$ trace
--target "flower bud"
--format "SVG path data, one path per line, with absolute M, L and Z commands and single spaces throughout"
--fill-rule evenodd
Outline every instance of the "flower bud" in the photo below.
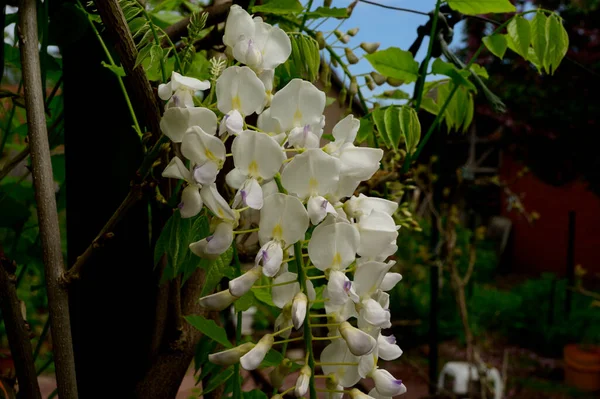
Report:
M 353 52 L 350 48 L 346 48 L 344 49 L 347 60 L 351 64 L 355 64 L 359 62 L 359 59 Z
M 381 85 L 385 83 L 386 83 L 386 78 L 382 75 L 374 71 L 370 73 L 370 75 L 373 79 L 377 85 Z
M 351 389 L 349 394 L 352 399 L 374 399 L 374 398 L 366 394 L 355 388 Z
M 299 329 L 303 324 L 306 316 L 308 301 L 307 297 L 304 293 L 300 292 L 294 296 L 292 304 L 292 318 L 293 324 L 295 329 Z
M 347 31 L 347 34 L 351 36 L 355 36 L 359 31 L 359 29 L 360 28 L 356 27 L 354 28 L 353 28 Z
M 394 360 L 401 356 L 403 352 L 396 343 L 396 339 L 394 335 L 384 336 L 380 334 L 377 340 L 378 351 L 378 355 L 381 359 L 389 361 Z
M 253 349 L 240 358 L 240 363 L 242 367 L 246 370 L 253 370 L 259 367 L 260 364 L 263 360 L 267 353 L 271 348 L 274 342 L 274 337 L 270 334 L 265 334 L 259 341 Z
M 364 79 L 365 79 L 365 83 L 368 87 L 371 90 L 375 90 L 376 86 L 373 80 L 370 76 L 365 76 Z
M 323 32 L 319 31 L 316 34 L 316 38 L 315 38 L 318 44 L 320 50 L 325 48 L 326 44 L 326 42 L 324 38 Z
M 404 81 L 399 79 L 388 77 L 386 80 L 387 83 L 393 87 L 398 87 L 405 83 L 404 82 Z
M 406 392 L 406 387 L 403 385 L 402 380 L 395 379 L 395 377 L 385 369 L 374 369 L 370 374 L 370 376 L 373 380 L 375 384 L 375 388 L 380 395 L 387 397 L 392 397 Z
M 249 342 L 236 347 L 223 351 L 215 353 L 209 355 L 208 358 L 211 363 L 223 366 L 227 366 L 232 365 L 238 362 L 242 356 L 249 352 L 256 344 Z
M 285 379 L 289 374 L 291 370 L 293 364 L 291 360 L 287 358 L 283 358 L 285 359 L 276 367 L 269 373 L 271 383 L 274 388 L 278 389 L 282 386 Z
M 351 16 L 354 9 L 358 2 L 358 0 L 354 0 L 347 8 L 348 17 L 350 17 Z
M 349 35 L 343 35 L 340 39 L 341 42 L 345 44 L 347 44 L 350 40 L 351 39 Z
M 336 29 L 334 32 L 334 34 L 338 40 L 341 40 L 344 34 L 340 31 Z
M 302 397 L 307 393 L 312 372 L 310 367 L 308 365 L 304 365 L 301 370 L 295 386 L 295 393 L 296 397 Z
M 349 86 L 348 93 L 353 96 L 358 92 L 358 85 L 355 77 L 353 77 Z
M 247 293 L 252 287 L 255 282 L 261 277 L 262 271 L 262 267 L 258 266 L 254 266 L 254 267 L 242 275 L 234 279 L 229 282 L 229 290 L 233 296 L 240 297 Z
M 379 48 L 380 44 L 379 42 L 362 42 L 360 45 L 360 46 L 366 53 L 371 54 L 375 52 Z
M 389 291 L 393 289 L 396 284 L 402 280 L 402 275 L 398 273 L 388 272 L 384 277 L 384 278 L 379 288 L 383 291 Z
M 331 58 L 330 60 L 332 66 L 333 64 L 333 67 L 338 67 L 339 65 L 339 64 L 336 59 L 337 58 Z
M 263 266 L 262 271 L 265 276 L 270 277 L 274 277 L 279 271 L 282 263 L 283 257 L 283 249 L 278 241 L 272 240 L 262 246 L 256 256 L 255 261 L 255 265 L 262 263 Z
M 332 0 L 324 0 L 323 5 L 323 7 L 328 8 L 331 6 L 332 2 Z
M 339 326 L 339 330 L 342 337 L 346 342 L 351 353 L 357 356 L 367 355 L 373 351 L 377 342 L 372 336 L 351 325 L 349 322 L 344 322 Z
M 229 290 L 224 290 L 211 295 L 200 298 L 199 302 L 200 306 L 208 310 L 221 311 L 225 309 L 233 303 L 237 298 L 231 294 Z
M 209 259 L 216 259 L 230 247 L 233 240 L 233 227 L 231 223 L 225 222 L 220 222 L 217 226 L 213 234 L 197 242 L 191 243 L 189 246 L 190 250 L 196 255 L 202 258 Z

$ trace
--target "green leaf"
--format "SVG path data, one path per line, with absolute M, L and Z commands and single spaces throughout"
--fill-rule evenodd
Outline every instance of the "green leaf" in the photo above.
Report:
M 243 392 L 242 395 L 243 399 L 267 399 L 267 395 L 263 392 L 261 390 L 255 389 L 254 390 L 247 392 Z
M 528 49 L 530 45 L 531 41 L 531 30 L 530 25 L 528 20 L 517 14 L 509 23 L 507 29 L 508 33 L 508 37 L 514 45 L 514 50 L 525 59 L 529 58 L 528 57 Z
M 248 292 L 234 302 L 234 306 L 235 310 L 236 313 L 242 311 L 247 311 L 248 309 L 256 304 L 256 299 L 254 294 L 252 291 L 248 291 Z
M 468 71 L 458 69 L 452 64 L 445 62 L 438 57 L 432 64 L 432 73 L 444 75 L 450 77 L 454 83 L 467 88 L 471 90 L 476 91 L 474 84 L 469 81 L 468 76 L 470 75 Z
M 429 97 L 423 97 L 421 104 L 421 108 L 430 113 L 436 116 L 439 112 L 439 107 L 438 105 L 433 98 Z
M 392 144 L 386 131 L 385 116 L 385 110 L 380 108 L 375 108 L 372 113 L 374 121 L 380 136 L 384 143 L 387 148 L 393 149 Z
M 391 47 L 387 49 L 378 51 L 374 53 L 365 55 L 365 57 L 371 64 L 376 71 L 385 76 L 401 80 L 407 83 L 417 81 L 419 64 L 414 59 L 411 53 L 400 49 L 396 47 Z
M 478 64 L 472 64 L 471 67 L 470 66 L 472 72 L 481 77 L 485 79 L 489 79 L 489 75 L 486 69 L 480 65 Z
M 145 46 L 139 50 L 137 55 L 134 67 L 134 69 L 136 68 L 143 63 L 146 58 L 150 55 L 150 51 L 152 47 L 153 46 Z
M 411 154 L 418 145 L 421 135 L 421 125 L 417 113 L 413 107 L 403 106 L 399 110 L 399 117 L 402 136 L 403 134 L 406 147 L 408 153 Z
M 453 9 L 461 13 L 468 15 L 472 15 L 494 13 L 505 13 L 516 12 L 515 6 L 508 0 L 447 0 L 448 5 Z
M 284 358 L 282 354 L 274 349 L 270 349 L 267 353 L 261 364 L 262 367 L 266 367 L 277 366 L 282 362 Z
M 537 62 L 537 64 L 544 60 L 547 46 L 546 35 L 546 25 L 548 19 L 543 11 L 538 11 L 535 15 L 530 24 L 531 28 L 531 42 Z
M 205 388 L 199 396 L 205 395 L 211 392 L 226 382 L 233 376 L 234 372 L 234 368 L 235 367 L 231 366 L 219 373 L 216 373 L 211 377 L 207 383 Z
M 374 124 L 370 117 L 371 116 L 366 116 L 360 119 L 360 125 L 355 141 L 357 145 L 363 142 L 370 136 L 373 134 Z
M 116 75 L 120 77 L 125 77 L 126 75 L 125 71 L 124 71 L 123 67 L 109 64 L 103 61 L 100 63 L 105 67 L 110 70 Z
M 400 123 L 400 111 L 399 107 L 390 106 L 386 109 L 384 115 L 385 129 L 389 140 L 391 144 L 393 149 L 395 150 L 399 147 L 400 141 L 402 134 Z
M 543 60 L 543 66 L 549 74 L 553 74 L 560 64 L 567 52 L 569 45 L 569 40 L 568 33 L 566 32 L 559 16 L 553 13 L 548 19 L 546 25 L 546 35 L 547 47 L 544 59 Z
M 195 328 L 200 331 L 206 336 L 221 344 L 227 348 L 231 348 L 232 345 L 227 338 L 227 334 L 223 328 L 219 326 L 212 320 L 207 319 L 200 315 L 191 315 L 187 316 L 184 316 L 187 322 L 191 324 Z
M 195 373 L 197 373 L 201 368 L 204 373 L 206 366 L 212 365 L 212 363 L 208 363 L 208 355 L 213 352 L 217 344 L 218 343 L 204 334 L 197 345 L 194 359 Z
M 490 52 L 502 60 L 508 46 L 507 41 L 505 36 L 500 34 L 493 34 L 495 35 L 488 36 L 483 38 L 483 42 Z
M 400 100 L 409 99 L 410 95 L 404 91 L 399 89 L 394 89 L 396 90 L 387 90 L 382 93 L 375 96 L 375 98 L 384 99 L 391 99 Z
M 206 279 L 200 295 L 200 297 L 206 296 L 213 291 L 221 279 L 226 276 L 233 277 L 230 273 L 228 276 L 228 269 L 232 269 L 228 266 L 231 262 L 233 254 L 233 248 L 230 246 L 228 250 L 217 258 L 209 263 L 207 268 Z
M 347 8 L 337 8 L 333 7 L 329 8 L 323 7 L 319 7 L 312 11 L 306 13 L 306 18 L 308 19 L 327 18 L 331 17 L 332 18 L 345 18 L 349 17 Z
M 295 14 L 299 13 L 303 11 L 303 7 L 299 0 L 269 0 L 264 2 L 264 4 L 252 7 L 252 12 L 255 13 L 259 12 L 266 13 L 276 14 L 280 15 Z
M 252 290 L 256 299 L 261 302 L 266 304 L 272 307 L 276 307 L 273 302 L 272 299 L 271 289 L 267 287 L 263 288 L 255 288 L 261 286 L 265 286 L 271 284 L 271 280 L 263 275 L 255 284 Z

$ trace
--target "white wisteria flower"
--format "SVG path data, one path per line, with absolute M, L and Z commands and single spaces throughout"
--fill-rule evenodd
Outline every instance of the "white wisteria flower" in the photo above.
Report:
M 176 143 L 181 142 L 185 133 L 192 127 L 197 126 L 204 132 L 211 135 L 215 135 L 217 127 L 217 117 L 214 112 L 206 108 L 201 107 L 185 108 L 177 107 L 167 108 L 161 119 L 160 124 L 161 131 L 172 141 Z
M 285 153 L 279 144 L 269 135 L 251 130 L 247 130 L 240 133 L 233 141 L 232 150 L 235 168 L 227 175 L 226 180 L 231 187 L 238 189 L 233 204 L 234 208 L 241 204 L 249 206 L 254 209 L 261 209 L 263 205 L 263 194 L 260 183 L 271 180 L 279 170 L 286 158 Z
M 271 103 L 271 117 L 277 119 L 283 131 L 289 132 L 288 143 L 295 148 L 316 148 L 320 147 L 320 140 L 325 122 L 323 114 L 326 102 L 326 98 L 325 93 L 319 90 L 311 83 L 300 79 L 293 79 L 282 89 L 277 92 L 273 97 Z
M 291 245 L 304 238 L 306 232 L 308 228 L 309 220 L 308 215 L 306 210 L 298 198 L 280 193 L 276 193 L 265 198 L 259 225 L 259 239 L 262 246 L 256 257 L 256 264 L 262 263 L 264 274 L 269 277 L 275 276 L 279 271 L 283 257 L 283 248 L 287 245 Z
M 253 348 L 240 358 L 240 363 L 242 367 L 246 370 L 255 370 L 260 364 L 263 360 L 267 353 L 273 345 L 274 341 L 274 336 L 270 334 L 265 334 Z
M 227 20 L 223 40 L 224 43 L 235 59 L 253 69 L 258 74 L 266 70 L 271 71 L 287 60 L 291 53 L 291 41 L 285 32 L 281 29 L 266 23 L 259 17 L 252 18 L 248 12 L 237 5 L 232 5 Z
M 239 362 L 240 358 L 256 346 L 254 343 L 247 342 L 243 344 L 236 347 L 219 352 L 208 355 L 208 359 L 211 363 L 223 366 L 229 366 Z
M 201 81 L 195 78 L 183 76 L 177 72 L 173 71 L 169 82 L 165 84 L 160 84 L 158 88 L 158 94 L 161 99 L 167 101 L 166 108 L 177 107 L 194 107 L 193 98 L 195 92 L 210 89 L 210 81 Z
M 266 99 L 265 87 L 263 83 L 250 68 L 246 67 L 233 66 L 226 69 L 219 77 L 216 82 L 217 104 L 218 109 L 224 114 L 219 130 L 219 135 L 222 135 L 226 132 L 233 134 L 238 134 L 242 132 L 244 128 L 244 118 L 254 113 L 260 113 L 263 109 Z
M 345 270 L 355 259 L 360 240 L 359 233 L 351 224 L 342 222 L 328 224 L 322 223 L 314 229 L 311 239 L 308 245 L 308 252 L 311 262 L 315 265 L 317 269 L 324 271 L 328 269 L 339 271 Z

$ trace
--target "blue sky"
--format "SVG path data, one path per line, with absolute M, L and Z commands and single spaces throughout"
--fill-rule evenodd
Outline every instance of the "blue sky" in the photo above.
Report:
M 427 22 L 428 17 L 416 14 L 386 9 L 365 3 L 358 2 L 351 17 L 344 22 L 340 29 L 343 33 L 354 27 L 359 27 L 360 31 L 346 46 L 353 48 L 363 42 L 381 42 L 380 50 L 390 47 L 398 47 L 404 50 L 408 49 L 415 39 L 417 35 L 416 31 L 419 26 Z M 435 7 L 436 0 L 373 0 L 381 4 L 405 8 L 423 12 L 431 12 Z M 350 66 L 350 70 L 356 74 L 369 72 L 373 69 L 366 60 L 362 59 L 359 63 Z M 317 29 L 324 31 L 329 31 L 334 29 L 340 21 L 335 19 L 329 19 Z M 460 43 L 462 34 L 462 23 L 455 25 L 455 36 L 453 44 L 455 46 Z M 428 38 L 426 38 L 415 58 L 420 62 L 425 56 L 428 44 Z M 352 1 L 350 0 L 333 0 L 332 7 L 347 7 Z M 406 85 L 401 88 L 412 95 L 413 85 Z M 313 9 L 324 4 L 320 0 L 314 0 Z M 383 86 L 378 88 L 376 93 L 391 88 Z M 360 49 L 356 49 L 356 53 L 359 57 L 365 53 Z M 339 48 L 337 53 L 343 56 L 343 49 Z M 364 81 L 360 78 L 359 84 Z M 306 5 L 306 0 L 301 1 Z M 317 26 L 313 21 L 312 26 Z

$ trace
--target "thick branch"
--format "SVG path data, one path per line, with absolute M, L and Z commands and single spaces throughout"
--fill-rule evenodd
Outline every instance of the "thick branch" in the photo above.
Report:
M 141 119 L 152 134 L 156 141 L 160 135 L 160 117 L 161 113 L 159 104 L 142 65 L 134 69 L 136 58 L 138 53 L 132 36 L 129 30 L 126 20 L 117 0 L 105 0 L 101 1 L 95 1 L 96 6 L 108 34 L 111 38 L 127 76 L 125 78 L 128 85 L 134 93 L 134 97 L 139 105 L 138 110 L 143 110 Z
M 16 279 L 13 273 L 13 268 L 11 263 L 4 257 L 0 247 L 0 307 L 5 325 L 10 348 L 15 365 L 17 378 L 19 383 L 19 392 L 22 397 L 35 399 L 37 398 L 41 399 L 41 395 L 37 379 L 31 344 L 28 335 L 28 330 L 22 315 L 21 310 L 20 302 L 17 296 L 15 283 Z
M 67 292 L 60 282 L 64 271 L 59 224 L 56 203 L 50 151 L 45 119 L 44 98 L 40 73 L 40 64 L 38 48 L 36 0 L 21 0 L 19 6 L 19 33 L 21 53 L 22 73 L 32 167 L 32 171 L 45 270 L 54 357 L 56 369 L 58 392 L 61 399 L 74 399 L 78 398 Z

